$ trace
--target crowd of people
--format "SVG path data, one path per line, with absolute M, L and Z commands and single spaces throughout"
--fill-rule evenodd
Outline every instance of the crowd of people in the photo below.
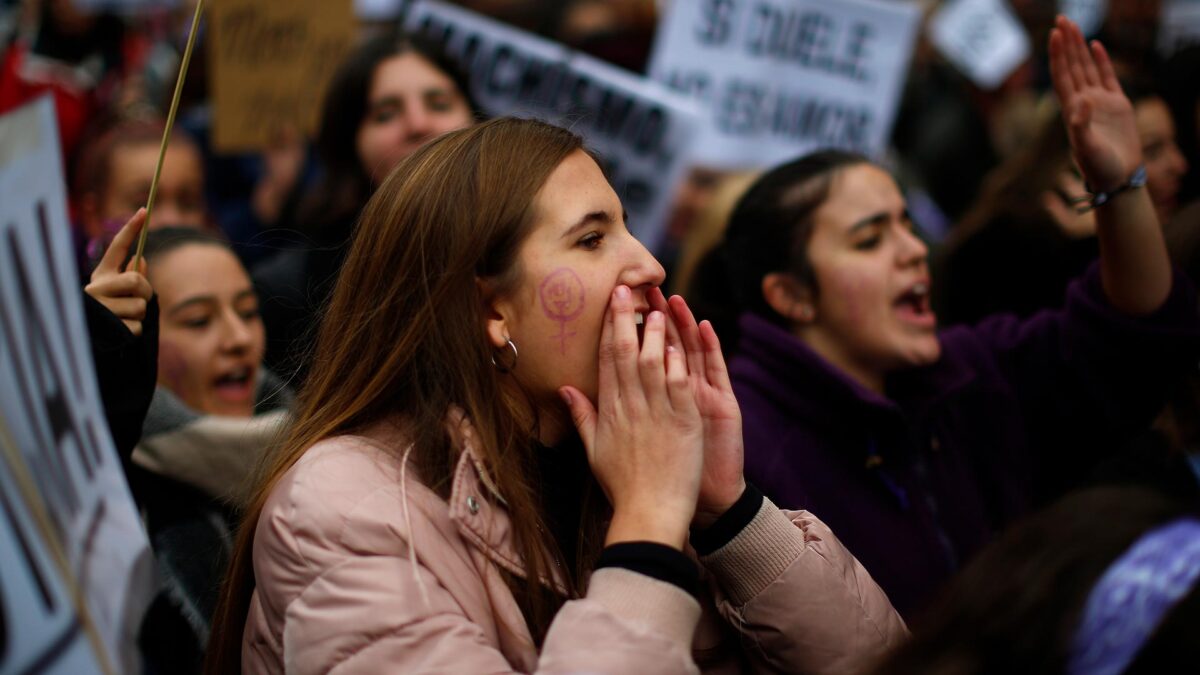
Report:
M 980 90 L 920 43 L 885 160 L 830 147 L 751 173 L 692 168 L 659 242 L 635 240 L 599 157 L 577 133 L 539 120 L 487 116 L 473 98 L 469 74 L 435 42 L 372 22 L 332 75 L 312 142 L 287 129 L 261 154 L 215 154 L 202 75 L 193 74 L 165 153 L 150 225 L 144 207 L 159 158 L 175 53 L 189 8 L 149 9 L 134 19 L 49 1 L 0 4 L 7 21 L 0 113 L 49 91 L 56 102 L 87 327 L 108 423 L 158 563 L 159 590 L 138 635 L 145 673 L 472 672 L 1164 673 L 1200 670 L 1200 112 L 1200 45 L 1159 58 L 1146 4 L 1113 2 L 1097 42 L 1038 2 L 1010 3 L 1037 47 L 996 90 Z M 661 2 L 464 0 L 462 4 L 638 72 L 644 71 Z

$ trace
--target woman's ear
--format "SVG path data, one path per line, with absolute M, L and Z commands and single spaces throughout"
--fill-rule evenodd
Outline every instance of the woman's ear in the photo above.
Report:
M 810 290 L 788 273 L 773 272 L 764 276 L 762 283 L 762 292 L 765 301 L 775 312 L 795 323 L 802 324 L 811 322 L 815 317 L 815 298 Z
M 484 279 L 476 278 L 476 283 L 479 293 L 486 332 L 489 340 L 496 349 L 503 348 L 507 343 L 511 335 L 508 324 L 511 313 L 511 305 L 500 297 L 494 290 L 491 283 Z

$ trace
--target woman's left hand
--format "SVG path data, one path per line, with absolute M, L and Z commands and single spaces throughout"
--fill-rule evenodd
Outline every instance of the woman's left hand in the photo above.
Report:
M 136 243 L 138 235 L 145 224 L 147 210 L 140 208 L 117 234 L 93 272 L 84 290 L 120 319 L 134 336 L 141 336 L 148 304 L 153 294 L 153 290 L 146 277 L 147 264 L 144 258 L 137 262 L 141 265 L 135 268 L 135 261 L 131 260 L 122 272 L 122 263 Z
M 698 324 L 683 298 L 675 295 L 668 301 L 656 287 L 647 294 L 651 309 L 661 311 L 668 317 L 668 343 L 682 347 L 686 355 L 690 382 L 703 423 L 704 437 L 704 464 L 693 527 L 703 528 L 712 524 L 740 498 L 746 487 L 743 471 L 744 449 L 740 409 L 734 394 L 718 339 L 710 323 L 705 321 Z
M 1078 26 L 1060 15 L 1051 33 L 1049 45 L 1051 74 L 1076 160 L 1092 190 L 1108 192 L 1124 183 L 1143 160 L 1132 104 L 1122 91 L 1106 51 L 1097 40 L 1088 47 Z

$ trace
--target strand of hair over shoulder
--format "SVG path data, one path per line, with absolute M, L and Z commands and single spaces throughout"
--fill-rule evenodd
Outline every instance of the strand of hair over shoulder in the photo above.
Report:
M 412 527 L 409 504 L 407 497 L 407 481 L 406 477 L 409 463 L 409 457 L 416 444 L 410 443 L 402 455 L 400 477 L 402 509 L 407 535 L 407 545 L 413 579 L 419 590 L 423 602 L 427 608 L 432 609 L 432 604 L 429 597 L 426 585 L 419 572 L 419 563 L 415 546 L 415 533 Z

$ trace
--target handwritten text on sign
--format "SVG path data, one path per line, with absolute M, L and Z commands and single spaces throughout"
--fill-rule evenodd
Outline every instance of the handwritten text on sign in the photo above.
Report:
M 209 18 L 213 43 L 209 45 L 209 84 L 215 98 L 214 145 L 221 152 L 259 150 L 270 146 L 285 131 L 312 133 L 315 129 L 326 84 L 352 42 L 354 35 L 354 18 L 349 0 L 289 0 L 285 2 L 263 2 L 259 0 L 212 0 Z
M 650 76 L 705 103 L 709 119 L 697 156 L 701 162 L 715 167 L 742 168 L 769 166 L 821 147 L 840 147 L 878 156 L 884 150 L 904 81 L 916 33 L 919 10 L 914 3 L 843 0 L 833 3 L 810 0 L 698 0 L 672 3 L 659 26 L 650 66 Z
M 49 532 L 38 529 L 25 493 L 14 488 L 23 473 L 6 460 L 0 463 L 4 497 L 0 502 L 0 532 L 5 564 L 0 566 L 0 615 L 21 620 L 5 626 L 0 643 L 0 671 L 94 672 L 95 666 L 79 670 L 80 660 L 96 659 L 81 641 L 81 622 L 65 589 L 71 582 L 81 587 L 90 619 L 113 664 L 125 672 L 135 663 L 134 632 L 151 593 L 152 567 L 148 544 L 132 502 L 101 408 L 82 309 L 82 291 L 76 275 L 52 101 L 47 97 L 0 119 L 0 297 L 0 412 L 6 446 L 12 442 L 33 481 L 38 500 L 50 517 Z M 48 553 L 56 548 L 64 551 L 70 574 L 66 578 Z
M 630 229 L 643 243 L 652 248 L 659 242 L 675 188 L 690 160 L 690 149 L 701 120 L 694 104 L 659 85 L 557 44 L 439 1 L 416 2 L 409 11 L 407 26 L 444 44 L 469 71 L 474 96 L 487 113 L 538 118 L 573 129 L 604 157 L 613 184 L 630 216 Z

